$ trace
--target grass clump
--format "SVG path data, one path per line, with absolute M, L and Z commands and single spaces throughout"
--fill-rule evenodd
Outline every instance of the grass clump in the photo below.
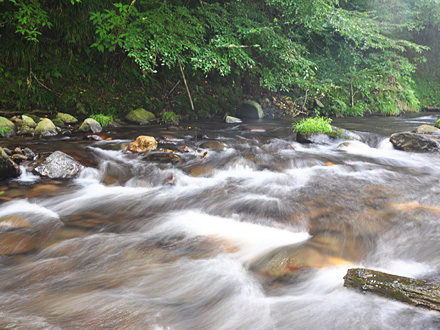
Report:
M 95 120 L 103 127 L 110 125 L 108 124 L 114 120 L 113 116 L 109 115 L 99 114 L 94 114 L 89 117 Z
M 316 117 L 312 118 L 305 118 L 298 122 L 292 124 L 293 130 L 301 134 L 323 133 L 324 134 L 333 132 L 331 124 L 332 119 L 323 117 Z

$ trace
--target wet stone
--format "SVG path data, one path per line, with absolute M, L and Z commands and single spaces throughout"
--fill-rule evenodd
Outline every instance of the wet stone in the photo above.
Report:
M 56 151 L 46 158 L 43 163 L 35 167 L 34 171 L 42 176 L 45 176 L 51 178 L 72 178 L 76 176 L 82 168 L 82 166 L 70 156 L 60 151 Z

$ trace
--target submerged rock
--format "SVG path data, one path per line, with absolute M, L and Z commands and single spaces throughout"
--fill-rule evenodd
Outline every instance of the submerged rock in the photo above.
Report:
M 264 117 L 264 113 L 261 106 L 258 102 L 249 100 L 243 103 L 238 107 L 237 112 L 237 117 L 242 118 L 256 119 L 260 119 Z
M 399 133 L 395 133 L 390 136 L 390 141 L 396 149 L 407 151 L 418 152 L 436 152 L 440 151 L 440 144 L 430 135 L 426 135 L 418 134 L 410 132 L 403 132 Z
M 142 108 L 138 108 L 129 112 L 125 117 L 126 120 L 130 123 L 134 124 L 143 125 L 147 124 L 151 121 L 156 119 L 155 115 L 152 113 Z
M 42 135 L 43 136 L 52 136 L 57 135 L 57 130 L 55 125 L 50 119 L 46 118 L 44 118 L 36 126 L 34 134 L 38 136 Z
M 83 132 L 87 132 L 90 131 L 94 133 L 100 133 L 102 130 L 102 126 L 95 120 L 91 118 L 87 118 L 81 125 L 78 130 Z
M 0 179 L 7 179 L 17 177 L 21 174 L 21 171 L 18 166 L 2 148 L 0 148 Z
M 144 160 L 153 161 L 163 163 L 170 163 L 174 164 L 182 162 L 181 161 L 181 157 L 173 153 L 165 152 L 155 152 L 145 156 Z
M 137 153 L 142 153 L 154 150 L 158 149 L 157 148 L 157 142 L 155 138 L 151 136 L 138 136 L 135 141 L 130 143 L 128 149 L 129 151 Z
M 76 176 L 82 168 L 82 166 L 70 156 L 60 151 L 56 151 L 46 158 L 43 163 L 35 167 L 34 171 L 42 176 L 45 176 L 51 178 L 72 178 Z
M 248 266 L 249 269 L 258 275 L 263 277 L 271 281 L 290 281 L 300 272 L 307 270 L 332 266 L 348 265 L 350 263 L 346 258 L 353 258 L 352 254 L 347 252 L 342 253 L 344 241 L 330 234 L 319 234 L 306 242 L 280 247 L 262 256 L 251 262 Z
M 226 146 L 223 142 L 215 140 L 212 140 L 204 142 L 200 145 L 200 148 L 216 150 L 223 150 L 227 147 Z

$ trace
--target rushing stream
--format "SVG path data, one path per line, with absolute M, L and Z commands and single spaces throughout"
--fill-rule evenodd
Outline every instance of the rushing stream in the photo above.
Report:
M 343 287 L 343 278 L 348 268 L 364 267 L 404 276 L 440 281 L 440 155 L 410 153 L 394 150 L 388 140 L 390 133 L 417 128 L 422 123 L 434 124 L 438 115 L 428 113 L 394 118 L 337 119 L 333 123 L 337 126 L 358 131 L 364 141 L 343 145 L 302 145 L 294 141 L 289 121 L 264 121 L 237 125 L 195 123 L 201 127 L 172 132 L 161 126 L 115 128 L 105 132 L 112 140 L 90 141 L 76 135 L 37 140 L 18 138 L 4 142 L 10 147 L 27 146 L 41 154 L 59 150 L 67 153 L 85 165 L 78 178 L 66 181 L 44 179 L 25 171 L 19 179 L 0 184 L 0 217 L 23 217 L 29 226 L 25 233 L 29 239 L 38 241 L 38 248 L 26 254 L 0 256 L 0 329 L 344 329 L 440 329 L 440 314 Z M 139 135 L 153 135 L 158 139 L 160 148 L 176 150 L 181 159 L 176 163 L 147 160 L 141 155 L 127 153 L 121 150 Z M 222 141 L 227 147 L 221 150 L 205 149 L 199 146 L 206 140 Z M 187 146 L 186 153 L 179 151 L 178 146 Z M 264 129 L 250 128 L 247 124 L 258 125 Z

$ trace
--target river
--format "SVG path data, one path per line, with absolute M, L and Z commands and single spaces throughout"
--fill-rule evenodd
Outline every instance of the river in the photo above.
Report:
M 37 240 L 36 249 L 26 254 L 0 256 L 0 329 L 326 329 L 440 329 L 440 314 L 343 287 L 343 278 L 348 268 L 364 267 L 421 279 L 440 281 L 440 155 L 411 153 L 394 150 L 387 138 L 392 132 L 415 129 L 419 124 L 434 124 L 439 114 L 422 113 L 396 117 L 343 118 L 334 120 L 333 125 L 357 131 L 364 141 L 347 145 L 302 145 L 294 141 L 289 120 L 266 120 L 239 125 L 218 123 L 186 123 L 184 131 L 172 131 L 160 126 L 111 128 L 105 132 L 112 140 L 90 141 L 77 134 L 43 139 L 15 138 L 2 142 L 9 147 L 27 146 L 42 155 L 60 149 L 85 165 L 80 175 L 72 180 L 49 180 L 25 172 L 19 179 L 0 183 L 0 217 L 21 217 L 29 224 L 27 238 Z M 147 160 L 143 156 L 122 152 L 123 148 L 139 135 L 152 135 L 159 139 L 159 147 L 178 151 L 177 146 L 188 146 L 176 163 Z M 226 148 L 217 150 L 201 148 L 205 140 L 222 141 Z

